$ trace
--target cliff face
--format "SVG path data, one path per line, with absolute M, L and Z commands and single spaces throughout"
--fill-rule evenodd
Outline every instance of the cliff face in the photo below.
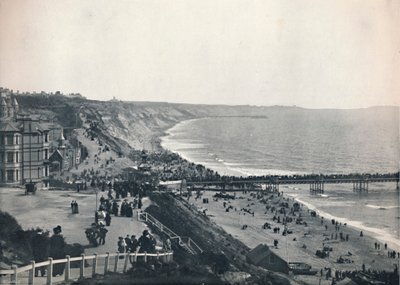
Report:
M 59 123 L 68 130 L 81 126 L 80 118 L 85 118 L 89 120 L 99 122 L 99 127 L 101 134 L 115 150 L 125 152 L 131 147 L 140 150 L 144 148 L 148 150 L 158 147 L 158 138 L 165 130 L 182 121 L 197 118 L 219 116 L 250 116 L 261 117 L 277 114 L 284 116 L 299 113 L 307 117 L 324 114 L 338 114 L 342 116 L 354 116 L 360 120 L 364 120 L 368 116 L 386 116 L 389 121 L 394 119 L 398 120 L 398 116 L 393 118 L 392 114 L 398 114 L 399 107 L 376 107 L 354 110 L 317 110 L 278 106 L 266 107 L 246 106 L 208 105 L 177 104 L 157 102 L 142 102 L 100 101 L 88 100 L 82 97 L 71 97 L 67 96 L 42 94 L 17 96 L 22 112 L 38 113 Z
M 83 115 L 88 120 L 99 122 L 99 128 L 105 136 L 109 136 L 111 146 L 119 150 L 128 151 L 129 146 L 138 149 L 150 149 L 159 147 L 158 138 L 165 130 L 182 121 L 197 118 L 216 116 L 264 116 L 267 107 L 240 106 L 202 105 L 176 104 L 148 102 L 129 102 L 109 101 L 107 102 L 88 100 L 84 98 L 72 98 L 67 96 L 57 95 L 35 94 L 37 95 L 20 95 L 17 97 L 23 112 L 34 114 L 39 114 L 46 118 L 57 122 L 65 128 L 68 129 L 79 127 L 81 123 L 79 114 Z
M 132 102 L 89 102 L 85 105 L 87 109 L 86 112 L 97 113 L 97 119 L 101 119 L 108 132 L 113 136 L 121 139 L 125 141 L 132 147 L 137 149 L 157 147 L 158 143 L 158 138 L 165 130 L 182 121 L 197 118 L 213 116 L 222 116 L 263 115 L 265 108 L 245 106 L 219 106 L 197 105 L 158 103 Z

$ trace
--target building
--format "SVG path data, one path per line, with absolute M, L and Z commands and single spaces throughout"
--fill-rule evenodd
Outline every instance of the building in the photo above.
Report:
M 264 244 L 260 244 L 249 252 L 246 257 L 248 262 L 253 264 L 267 269 L 273 271 L 288 274 L 289 270 L 289 266 L 288 263 L 269 247 Z
M 39 186 L 44 187 L 48 187 L 49 165 L 49 130 L 45 125 L 40 123 L 40 120 L 27 115 L 21 115 L 19 112 L 19 107 L 15 96 L 7 89 L 0 88 L 0 185 L 20 185 L 30 182 L 34 182 L 40 184 Z

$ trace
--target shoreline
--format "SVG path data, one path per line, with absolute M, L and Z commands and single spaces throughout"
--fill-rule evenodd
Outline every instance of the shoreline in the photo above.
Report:
M 337 220 L 347 224 L 355 230 L 362 231 L 371 238 L 381 242 L 387 242 L 389 246 L 397 251 L 400 251 L 400 239 L 391 233 L 382 229 L 365 225 L 363 221 L 358 221 L 343 217 L 339 217 L 324 211 L 320 209 L 316 206 L 305 201 L 300 198 L 291 196 L 290 194 L 284 193 L 285 197 L 293 198 L 298 202 L 306 206 L 310 210 L 314 210 L 319 213 L 323 216 L 328 218 Z M 178 126 L 190 121 L 212 118 L 213 117 L 201 117 L 203 118 L 198 118 L 186 120 L 182 121 L 163 131 L 163 136 L 159 138 L 159 147 L 161 148 L 179 155 L 179 156 L 188 161 L 196 164 L 200 164 L 212 170 L 217 171 L 221 174 L 220 170 L 209 166 L 209 163 L 199 162 L 189 156 L 184 154 L 180 151 L 175 150 L 168 148 L 163 144 L 163 140 L 167 137 L 171 135 L 170 130 Z M 232 172 L 225 175 L 239 176 L 236 174 L 240 173 L 245 174 L 238 170 L 237 170 Z M 295 187 L 292 185 L 288 185 L 288 187 Z M 281 175 L 286 175 L 284 171 Z M 397 235 L 400 235 L 399 231 Z M 241 175 L 244 176 L 249 176 L 247 175 Z M 230 167 L 225 167 L 228 169 Z
M 363 231 L 364 235 L 367 235 L 374 239 L 375 239 L 383 243 L 387 243 L 389 247 L 397 251 L 400 251 L 400 240 L 388 232 L 377 228 L 367 226 L 362 223 L 364 222 L 351 220 L 350 219 L 336 216 L 324 211 L 313 205 L 289 194 L 284 193 L 284 195 L 288 197 L 293 198 L 298 202 L 306 206 L 309 210 L 313 210 L 320 216 L 331 220 L 333 219 L 342 223 L 346 223 L 346 224 L 354 229 L 359 231 Z
M 285 260 L 293 262 L 305 262 L 311 265 L 314 269 L 333 268 L 334 270 L 345 271 L 361 270 L 364 263 L 367 269 L 376 270 L 387 270 L 392 271 L 394 263 L 399 264 L 399 258 L 394 259 L 387 257 L 387 253 L 382 242 L 379 250 L 374 249 L 375 238 L 366 233 L 362 238 L 359 231 L 352 227 L 342 224 L 337 231 L 331 220 L 317 214 L 316 217 L 312 217 L 311 212 L 304 204 L 294 218 L 301 216 L 307 225 L 298 224 L 293 222 L 287 224 L 287 228 L 294 232 L 286 236 L 282 235 L 283 224 L 275 221 L 272 216 L 283 216 L 279 213 L 275 214 L 269 210 L 265 211 L 265 205 L 274 206 L 287 201 L 290 209 L 296 201 L 294 198 L 276 193 L 244 192 L 236 192 L 236 198 L 232 200 L 219 198 L 215 200 L 212 192 L 204 191 L 202 197 L 209 198 L 209 203 L 204 204 L 200 200 L 188 200 L 200 211 L 207 209 L 206 215 L 229 234 L 243 242 L 251 249 L 262 243 L 266 244 Z M 316 257 L 316 251 L 321 250 L 323 246 L 328 246 L 334 249 L 327 258 Z M 337 261 L 340 257 L 353 261 L 348 263 L 338 263 Z M 349 237 L 348 241 L 339 240 L 339 233 Z M 261 226 L 265 223 L 269 223 L 272 229 L 266 229 Z M 276 233 L 271 230 L 279 226 L 282 232 Z M 279 240 L 279 246 L 275 249 L 273 245 L 274 240 Z M 226 207 L 233 207 L 230 211 L 226 211 Z M 262 201 L 259 197 L 255 195 L 262 195 Z M 248 209 L 255 215 L 249 214 Z M 389 246 L 387 250 L 393 250 Z M 292 217 L 290 213 L 287 217 Z

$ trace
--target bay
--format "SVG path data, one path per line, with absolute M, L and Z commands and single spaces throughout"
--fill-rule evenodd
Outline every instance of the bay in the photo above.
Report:
M 318 173 L 328 174 L 367 173 L 386 173 L 399 171 L 400 152 L 399 135 L 399 108 L 391 107 L 376 107 L 367 109 L 345 110 L 316 110 L 296 108 L 271 108 L 265 112 L 265 116 L 249 117 L 244 116 L 236 117 L 209 117 L 181 122 L 169 130 L 166 136 L 162 138 L 162 146 L 179 154 L 190 161 L 204 165 L 224 175 L 246 176 L 253 175 L 276 175 Z M 399 192 L 395 188 L 394 182 L 385 184 L 372 184 L 368 194 L 362 195 L 353 192 L 350 185 L 330 185 L 326 187 L 326 195 L 320 196 L 310 195 L 306 185 L 295 187 L 289 186 L 279 189 L 324 214 L 370 232 L 378 238 L 400 248 L 399 234 L 400 212 Z

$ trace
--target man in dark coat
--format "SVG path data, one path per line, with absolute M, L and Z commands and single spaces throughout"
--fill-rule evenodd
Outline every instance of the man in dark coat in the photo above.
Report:
M 128 234 L 125 238 L 125 240 L 127 251 L 132 252 L 131 249 L 132 251 L 132 242 Z
M 54 234 L 53 235 L 50 239 L 50 245 L 49 256 L 53 258 L 53 260 L 66 258 L 65 257 L 65 248 L 66 242 L 65 244 L 64 238 L 61 233 L 62 231 L 61 226 L 58 225 L 58 226 L 53 229 Z M 64 271 L 65 265 L 63 264 L 54 264 L 53 267 L 53 276 L 62 275 Z
M 99 231 L 99 245 L 104 245 L 105 243 L 106 233 L 107 235 L 108 230 L 106 229 L 105 228 L 103 224 L 101 224 Z
M 112 213 L 116 216 L 118 216 L 119 208 L 118 203 L 115 201 L 114 200 L 112 207 Z
M 48 260 L 49 252 L 49 243 L 50 245 L 49 239 L 43 232 L 43 230 L 39 229 L 33 237 L 31 241 L 31 247 L 34 260 L 37 263 Z M 45 275 L 46 267 L 42 266 L 43 267 L 35 268 L 35 276 L 37 277 L 39 272 L 41 273 L 41 277 Z
M 132 235 L 131 238 L 131 250 L 129 251 L 134 252 L 136 252 L 138 245 L 138 240 L 137 240 L 135 235 Z
M 145 252 L 150 253 L 150 252 L 152 248 L 152 241 L 149 234 L 148 230 L 144 230 L 141 237 L 139 238 L 138 242 L 139 248 L 140 246 L 139 253 L 143 253 Z
M 110 216 L 109 212 L 106 212 L 105 220 L 106 224 L 106 226 L 110 226 L 111 220 L 111 214 Z

